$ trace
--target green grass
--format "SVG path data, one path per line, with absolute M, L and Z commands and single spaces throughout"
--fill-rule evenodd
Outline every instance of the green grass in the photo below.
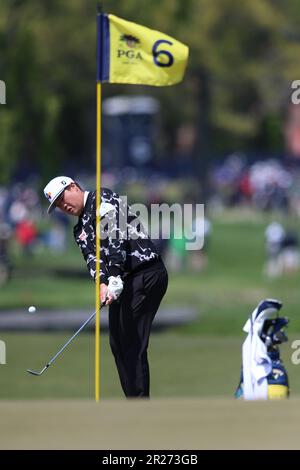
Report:
M 82 334 L 42 376 L 36 377 L 27 374 L 26 369 L 40 370 L 52 356 L 56 353 L 69 337 L 69 333 L 43 333 L 39 334 L 7 333 L 0 335 L 6 343 L 7 353 L 7 364 L 0 366 L 1 378 L 0 399 L 27 399 L 92 398 L 94 394 L 94 338 L 92 334 Z M 150 340 L 149 357 L 151 372 L 151 389 L 153 397 L 218 397 L 223 396 L 232 397 L 238 382 L 241 362 L 241 346 L 242 338 L 231 337 L 184 335 L 173 333 L 153 333 Z M 119 398 L 123 397 L 113 358 L 109 347 L 107 334 L 101 334 L 101 397 L 106 398 Z M 282 346 L 284 361 L 289 374 L 293 396 L 300 393 L 300 384 L 299 367 L 291 364 L 292 351 L 289 345 Z
M 208 253 L 210 262 L 203 272 L 183 272 L 169 275 L 169 287 L 162 306 L 192 306 L 197 312 L 196 320 L 178 328 L 173 328 L 164 333 L 152 334 L 150 352 L 152 395 L 158 397 L 183 396 L 232 396 L 238 380 L 241 360 L 241 345 L 244 338 L 242 327 L 250 313 L 262 298 L 272 297 L 283 301 L 282 314 L 291 318 L 288 333 L 291 338 L 299 338 L 300 326 L 299 304 L 300 296 L 300 274 L 273 280 L 266 279 L 262 274 L 264 259 L 264 231 L 270 217 L 239 211 L 226 214 L 213 221 L 213 231 Z M 94 355 L 93 335 L 83 333 L 48 372 L 40 378 L 28 376 L 26 368 L 41 368 L 54 353 L 64 344 L 70 332 L 44 334 L 14 333 L 0 333 L 0 338 L 7 342 L 7 365 L 0 366 L 1 378 L 0 398 L 72 398 L 93 397 Z M 47 309 L 82 308 L 94 310 L 94 284 L 90 279 L 79 250 L 72 242 L 66 254 L 57 256 L 43 250 L 33 259 L 27 260 L 15 255 L 14 260 L 15 268 L 13 280 L 1 289 L 0 310 L 25 309 L 30 305 L 36 305 L 39 310 Z M 109 347 L 107 335 L 102 334 L 102 373 L 101 388 L 103 397 L 123 397 L 115 366 Z M 285 364 L 288 370 L 293 394 L 300 394 L 300 380 L 297 366 L 293 366 L 290 360 L 291 352 L 290 343 L 283 346 Z M 72 276 L 74 270 L 79 271 L 83 276 Z M 67 268 L 70 274 L 62 272 Z
M 275 280 L 266 279 L 263 274 L 264 252 L 264 230 L 271 217 L 241 212 L 231 212 L 213 221 L 213 231 L 209 247 L 209 262 L 207 268 L 201 272 L 184 271 L 178 274 L 170 274 L 169 288 L 162 304 L 170 306 L 191 305 L 198 312 L 197 321 L 180 329 L 181 333 L 188 334 L 236 335 L 240 333 L 243 322 L 259 301 L 267 297 L 273 297 L 283 301 L 283 314 L 290 318 L 290 332 L 300 332 L 299 299 L 300 273 Z M 94 309 L 94 284 L 90 279 L 82 257 L 71 238 L 69 250 L 64 255 L 56 255 L 43 251 L 31 260 L 23 259 L 19 256 L 14 257 L 15 270 L 13 280 L 1 290 L 0 311 L 15 308 L 26 309 L 30 304 L 35 305 L 40 309 L 62 309 L 83 308 Z M 75 269 L 81 276 L 71 276 Z M 291 225 L 291 220 L 287 218 L 286 225 Z M 63 272 L 67 269 L 70 275 Z
M 102 449 L 114 455 L 113 449 L 131 450 L 162 449 L 164 455 L 167 449 L 226 449 L 299 449 L 299 437 L 300 399 L 292 399 L 287 401 L 249 402 L 221 398 L 217 399 L 201 398 L 187 399 L 170 398 L 147 400 L 101 400 L 100 404 L 87 400 L 0 401 L 1 424 L 0 429 L 0 449 L 51 449 L 56 450 L 77 449 Z M 99 464 L 106 464 L 99 454 Z

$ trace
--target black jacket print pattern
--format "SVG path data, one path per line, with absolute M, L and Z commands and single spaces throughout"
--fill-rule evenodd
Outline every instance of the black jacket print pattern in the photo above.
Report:
M 156 259 L 160 258 L 156 247 L 145 231 L 140 221 L 118 194 L 106 188 L 101 188 L 101 203 L 100 207 L 101 225 L 100 259 L 100 282 L 108 285 L 108 277 L 120 275 L 122 279 L 126 274 L 134 271 L 143 264 Z M 81 250 L 91 276 L 96 280 L 96 191 L 89 192 L 83 212 L 74 228 L 74 234 L 75 240 Z M 120 220 L 125 222 L 120 226 Z M 136 239 L 132 239 L 134 234 Z

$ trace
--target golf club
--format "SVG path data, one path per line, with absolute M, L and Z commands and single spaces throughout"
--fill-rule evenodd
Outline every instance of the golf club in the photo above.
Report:
M 57 358 L 66 348 L 73 340 L 96 315 L 95 311 L 83 324 L 76 332 L 65 344 L 50 360 L 42 370 L 38 372 L 27 368 L 27 372 L 35 376 L 39 376 L 43 374 L 45 370 L 49 368 L 49 367 Z M 104 303 L 100 305 L 101 309 L 104 305 Z

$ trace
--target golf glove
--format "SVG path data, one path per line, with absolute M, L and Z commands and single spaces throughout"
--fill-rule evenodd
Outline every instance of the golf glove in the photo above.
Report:
M 119 275 L 117 276 L 111 276 L 107 279 L 109 280 L 108 286 L 108 290 L 109 294 L 111 294 L 115 301 L 118 297 L 119 297 L 123 289 L 123 282 L 120 276 Z

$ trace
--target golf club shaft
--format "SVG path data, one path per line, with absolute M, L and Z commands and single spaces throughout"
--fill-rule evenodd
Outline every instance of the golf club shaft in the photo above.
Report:
M 96 310 L 83 324 L 67 342 L 50 360 L 43 369 L 39 372 L 34 371 L 30 369 L 27 369 L 27 373 L 28 372 L 33 375 L 41 375 L 56 359 L 66 348 L 72 341 L 83 329 L 95 316 L 96 314 Z M 105 307 L 105 303 L 101 303 L 100 308 L 101 309 L 104 305 Z
M 83 324 L 75 333 L 55 355 L 47 364 L 47 367 L 49 367 L 55 360 L 66 348 L 84 328 L 94 317 L 95 317 L 96 313 L 95 311 Z

